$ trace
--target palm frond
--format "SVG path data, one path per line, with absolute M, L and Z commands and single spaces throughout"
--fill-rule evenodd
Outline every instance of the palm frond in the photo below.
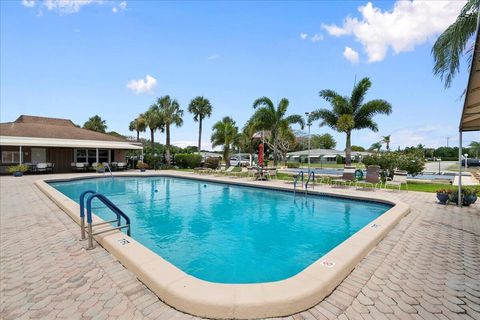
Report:
M 296 114 L 286 117 L 285 119 L 288 123 L 289 124 L 298 124 L 301 128 L 303 131 L 305 124 L 304 118 L 300 115 Z
M 475 33 L 477 27 L 478 7 L 480 3 L 480 0 L 469 0 L 464 7 L 454 23 L 451 24 L 439 37 L 436 41 L 431 51 L 434 58 L 434 64 L 433 73 L 443 81 L 446 88 L 450 87 L 452 80 L 459 71 L 460 59 L 466 47 L 469 40 Z M 469 53 L 470 59 L 473 54 L 473 50 Z
M 358 82 L 353 89 L 352 92 L 350 99 L 350 103 L 351 107 L 354 111 L 358 109 L 362 104 L 365 97 L 366 93 L 372 85 L 370 80 L 367 76 Z
M 320 126 L 322 126 L 326 125 L 332 128 L 332 129 L 336 129 L 336 125 L 338 121 L 338 115 L 332 111 L 327 109 L 318 109 L 320 110 L 313 111 L 311 114 L 311 119 L 314 120 L 323 120 L 320 122 Z

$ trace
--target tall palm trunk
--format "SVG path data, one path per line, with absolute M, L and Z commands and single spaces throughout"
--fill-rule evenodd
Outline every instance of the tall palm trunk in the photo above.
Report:
M 170 156 L 170 125 L 168 124 L 165 125 L 166 135 L 166 160 L 167 164 L 169 164 L 171 163 Z
M 137 136 L 136 141 L 139 142 L 139 130 L 136 130 Z
M 226 146 L 224 147 L 223 156 L 226 166 L 226 168 L 230 167 L 230 150 L 229 146 Z
M 201 149 L 201 144 L 202 128 L 202 117 L 199 117 L 199 129 L 198 146 L 198 153 L 200 153 Z
M 153 153 L 154 151 L 154 129 L 152 128 L 150 128 L 151 136 L 151 147 Z
M 345 151 L 346 155 L 345 160 L 345 165 L 351 166 L 351 132 L 347 132 L 346 135 L 346 147 Z

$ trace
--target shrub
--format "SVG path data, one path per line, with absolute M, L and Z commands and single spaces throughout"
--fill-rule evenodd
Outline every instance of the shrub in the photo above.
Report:
M 164 164 L 160 165 L 159 169 L 162 170 L 169 170 L 176 169 L 176 167 L 170 164 Z
M 366 156 L 363 158 L 363 162 L 366 166 L 373 165 L 378 165 L 384 172 L 386 176 L 392 177 L 395 170 L 404 170 L 413 176 L 417 175 L 423 171 L 425 162 L 424 158 L 412 153 L 387 152 L 385 153 L 378 153 Z
M 286 164 L 287 168 L 298 168 L 300 167 L 300 163 L 296 162 L 287 162 Z
M 200 166 L 202 158 L 201 155 L 197 154 L 177 154 L 175 157 L 175 161 L 177 166 L 181 168 L 190 168 L 192 169 Z
M 220 166 L 219 165 L 221 159 L 218 157 L 208 157 L 210 158 L 206 158 L 205 161 L 204 166 L 211 169 L 216 169 Z
M 23 165 L 17 165 L 8 167 L 7 170 L 9 173 L 22 172 L 22 173 L 28 171 L 28 166 L 21 164 Z
M 137 166 L 138 169 L 148 169 L 149 167 L 149 165 L 148 164 L 141 161 L 138 161 Z

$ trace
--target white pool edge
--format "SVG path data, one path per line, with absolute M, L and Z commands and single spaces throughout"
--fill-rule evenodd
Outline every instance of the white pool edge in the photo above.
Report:
M 95 240 L 113 255 L 164 302 L 181 311 L 197 316 L 213 318 L 237 318 L 242 319 L 284 316 L 303 311 L 319 303 L 339 285 L 355 267 L 410 210 L 408 205 L 398 201 L 382 198 L 373 192 L 363 195 L 347 196 L 334 191 L 320 193 L 310 190 L 309 192 L 353 199 L 382 202 L 394 205 L 393 207 L 326 254 L 297 275 L 281 281 L 252 284 L 225 284 L 209 282 L 190 276 L 132 238 L 118 231 L 95 236 Z M 75 180 L 89 178 L 98 178 L 98 175 L 86 175 L 81 177 L 45 179 L 35 181 L 36 186 L 76 222 L 80 223 L 78 204 L 52 187 L 46 182 Z M 168 176 L 214 182 L 221 182 L 246 186 L 260 187 L 259 183 L 232 180 L 193 176 L 172 172 L 163 172 L 152 176 Z M 260 186 L 272 189 L 293 191 L 291 186 Z M 126 173 L 117 176 L 148 176 L 144 174 Z M 125 245 L 119 244 L 121 239 L 126 239 L 130 242 Z M 104 221 L 97 216 L 93 216 L 94 222 Z

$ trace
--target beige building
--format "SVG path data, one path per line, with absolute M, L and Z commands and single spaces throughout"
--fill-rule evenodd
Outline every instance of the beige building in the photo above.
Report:
M 5 173 L 6 167 L 16 164 L 23 164 L 54 163 L 54 172 L 67 172 L 71 170 L 71 164 L 79 162 L 91 164 L 97 162 L 125 162 L 127 150 L 143 150 L 142 145 L 122 138 L 77 127 L 71 120 L 22 115 L 13 122 L 0 123 L 0 148 L 1 152 L 0 173 Z

